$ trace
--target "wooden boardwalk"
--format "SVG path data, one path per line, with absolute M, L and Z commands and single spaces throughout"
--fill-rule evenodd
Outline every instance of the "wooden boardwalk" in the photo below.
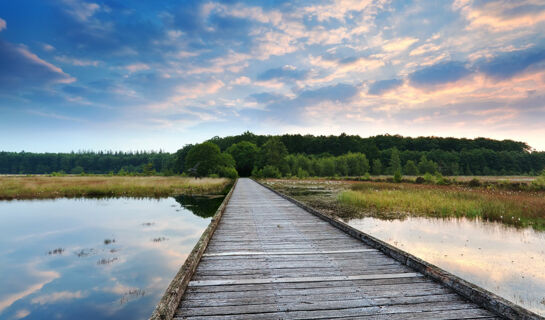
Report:
M 176 319 L 405 319 L 498 319 L 495 315 L 458 295 L 448 288 L 430 279 L 350 236 L 249 179 L 239 179 L 221 220 L 189 284 L 175 315 Z

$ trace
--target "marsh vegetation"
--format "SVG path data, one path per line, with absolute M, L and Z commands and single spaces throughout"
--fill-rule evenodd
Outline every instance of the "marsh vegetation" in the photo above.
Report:
M 472 187 L 472 180 L 465 183 L 448 185 L 382 182 L 370 181 L 363 182 L 336 180 L 267 180 L 268 184 L 312 206 L 319 208 L 344 219 L 371 217 L 390 219 L 396 219 L 411 216 L 436 217 L 456 217 L 477 218 L 490 221 L 494 221 L 518 227 L 525 227 L 530 226 L 537 230 L 545 230 L 545 191 L 535 188 L 511 190 L 509 184 L 501 183 L 481 183 L 477 186 Z
M 208 178 L 198 179 L 176 176 L 168 177 L 152 176 L 146 177 L 128 176 L 14 176 L 0 176 L 0 200 L 27 199 L 41 199 L 87 197 L 164 197 L 182 194 L 222 194 L 229 187 L 231 180 L 223 178 Z

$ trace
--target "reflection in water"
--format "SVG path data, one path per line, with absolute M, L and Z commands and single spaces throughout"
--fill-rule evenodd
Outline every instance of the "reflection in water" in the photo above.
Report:
M 173 199 L 164 199 L 102 199 L 96 200 L 68 199 L 29 201 L 0 201 L 0 319 L 147 319 L 171 280 L 210 221 L 191 214 Z M 195 203 L 191 211 L 203 213 Z
M 545 315 L 545 233 L 527 229 L 517 229 L 499 224 L 479 220 L 459 219 L 440 219 L 412 217 L 404 220 L 382 220 L 374 218 L 352 219 L 348 224 L 442 268 L 468 281 L 480 286 L 539 314 Z
M 224 199 L 223 195 L 196 196 L 195 196 L 182 195 L 174 197 L 176 201 L 181 204 L 181 206 L 190 211 L 194 214 L 204 218 L 208 218 L 212 217 L 215 213 L 217 209 Z

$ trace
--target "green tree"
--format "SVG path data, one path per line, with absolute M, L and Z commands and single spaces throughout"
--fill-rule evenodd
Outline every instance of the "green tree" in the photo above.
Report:
M 189 150 L 186 157 L 185 166 L 186 170 L 196 167 L 196 172 L 198 176 L 206 176 L 213 173 L 216 173 L 218 167 L 224 166 L 225 162 L 227 159 L 223 157 L 218 146 L 211 142 L 204 142 L 204 143 L 196 145 Z
M 150 163 L 145 164 L 142 169 L 142 174 L 146 176 L 151 176 L 156 174 L 156 172 L 154 168 L 153 163 L 149 162 Z
M 345 156 L 334 157 L 335 169 L 335 173 L 341 176 L 347 176 L 349 171 L 349 169 L 346 158 Z
M 77 166 L 73 168 L 70 170 L 71 175 L 72 174 L 80 174 L 84 172 L 84 168 L 80 166 Z
M 408 160 L 405 165 L 403 169 L 403 172 L 407 175 L 411 176 L 415 176 L 419 174 L 418 168 L 413 160 Z
M 380 160 L 381 159 L 375 159 L 374 161 L 373 159 L 372 174 L 375 175 L 380 175 L 382 172 L 382 164 Z
M 228 153 L 234 158 L 236 164 L 235 166 L 237 171 L 240 176 L 250 176 L 254 167 L 257 157 L 259 153 L 259 148 L 254 144 L 250 142 L 246 141 L 241 141 L 230 146 L 226 151 Z
M 389 170 L 390 173 L 394 174 L 399 171 L 400 173 L 401 171 L 401 162 L 399 152 L 397 148 L 393 148 L 391 152 L 390 160 L 389 165 L 390 165 Z
M 423 154 L 418 164 L 418 169 L 421 174 L 429 173 L 430 174 L 435 174 L 437 171 L 437 165 L 434 161 L 430 160 L 428 160 L 426 156 L 424 155 Z
M 364 153 L 350 153 L 345 155 L 346 161 L 348 168 L 348 175 L 353 176 L 360 176 L 368 173 L 369 169 L 369 162 L 366 157 Z
M 180 173 L 185 172 L 186 157 L 189 152 L 194 145 L 190 144 L 187 144 L 182 148 L 178 150 L 177 151 L 174 155 L 175 160 L 174 161 L 173 168 L 175 172 Z
M 262 171 L 261 175 L 266 178 L 280 178 L 281 176 L 281 174 L 277 167 L 270 165 L 266 165 L 262 170 Z
M 281 173 L 285 174 L 289 172 L 289 167 L 286 162 L 285 158 L 288 154 L 287 150 L 285 146 L 282 142 L 279 137 L 271 137 L 265 142 L 261 148 L 260 153 L 260 159 L 261 167 L 264 167 L 268 165 L 273 166 L 281 170 Z
M 394 172 L 393 178 L 395 182 L 401 182 L 402 180 L 402 174 L 400 169 L 399 169 Z
M 319 159 L 320 175 L 321 176 L 326 177 L 330 177 L 335 175 L 335 163 L 334 159 L 330 157 L 331 158 L 325 158 Z

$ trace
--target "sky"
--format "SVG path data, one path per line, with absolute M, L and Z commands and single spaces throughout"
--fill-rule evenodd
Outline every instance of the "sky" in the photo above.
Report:
M 217 1 L 20 0 L 0 2 L 0 149 L 9 151 L 58 152 L 85 150 L 162 150 L 172 152 L 186 144 L 200 142 L 212 137 L 239 134 L 248 130 L 258 134 L 357 134 L 363 137 L 386 133 L 413 136 L 485 137 L 523 141 L 537 150 L 545 150 L 545 0 L 508 1 L 503 0 L 408 1 L 366 0 L 313 1 Z

